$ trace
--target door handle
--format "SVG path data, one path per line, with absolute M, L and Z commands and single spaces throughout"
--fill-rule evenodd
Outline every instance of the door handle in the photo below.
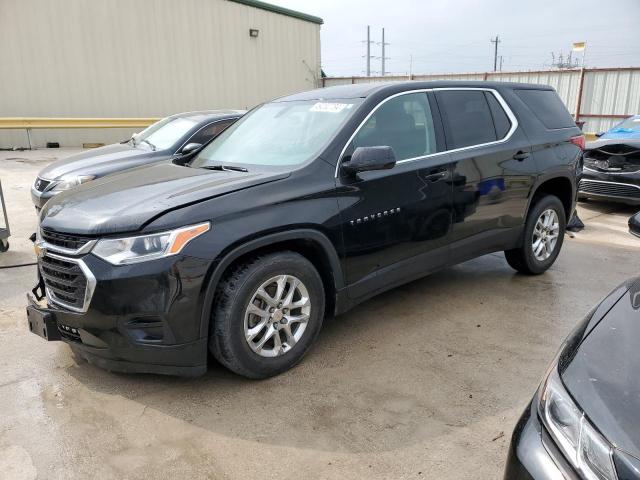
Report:
M 518 161 L 522 161 L 528 158 L 529 158 L 530 154 L 529 152 L 519 151 L 517 153 L 513 155 L 513 159 L 517 160 Z
M 429 181 L 434 182 L 444 179 L 448 176 L 448 171 L 446 170 L 442 170 L 444 171 L 441 171 L 426 175 L 424 178 Z

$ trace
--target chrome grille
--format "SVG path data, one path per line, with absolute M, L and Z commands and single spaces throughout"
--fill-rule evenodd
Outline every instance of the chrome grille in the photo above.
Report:
M 40 236 L 46 243 L 71 250 L 78 250 L 92 240 L 91 238 L 77 235 L 67 234 L 60 233 L 45 229 L 42 229 Z
M 46 180 L 42 178 L 38 177 L 34 183 L 34 187 L 37 191 L 42 192 L 46 190 L 47 188 L 52 182 L 51 180 Z
M 590 193 L 596 195 L 610 196 L 630 198 L 640 198 L 640 187 L 632 185 L 612 182 L 587 180 L 580 180 L 579 187 L 579 191 L 585 193 Z
M 65 259 L 61 257 L 47 254 L 40 258 L 39 265 L 40 271 L 50 300 L 59 305 L 77 311 L 81 311 L 85 309 L 85 300 L 87 297 L 88 282 L 84 272 L 80 265 L 77 261 Z

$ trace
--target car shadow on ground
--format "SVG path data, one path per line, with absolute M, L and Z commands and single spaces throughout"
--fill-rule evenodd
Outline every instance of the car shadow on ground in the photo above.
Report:
M 193 379 L 110 373 L 84 363 L 69 367 L 66 371 L 86 389 L 104 394 L 121 396 L 128 400 L 225 436 L 278 445 L 302 446 L 329 451 L 372 452 L 399 448 L 439 436 L 459 427 L 465 427 L 520 403 L 516 393 L 537 382 L 538 371 L 530 378 L 517 367 L 523 362 L 539 364 L 541 372 L 550 355 L 544 338 L 530 331 L 527 316 L 535 320 L 535 309 L 524 313 L 520 304 L 527 299 L 523 292 L 558 301 L 553 272 L 537 279 L 515 274 L 506 265 L 500 254 L 483 257 L 443 271 L 380 295 L 340 317 L 327 319 L 316 344 L 297 367 L 277 377 L 261 381 L 251 381 L 233 374 L 213 361 L 206 375 Z M 537 318 L 541 327 L 553 330 L 552 317 L 548 320 Z M 516 339 L 527 335 L 531 342 L 516 347 Z

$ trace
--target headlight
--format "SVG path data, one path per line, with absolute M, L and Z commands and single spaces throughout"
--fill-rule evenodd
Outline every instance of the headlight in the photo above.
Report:
M 68 176 L 64 177 L 53 187 L 52 191 L 63 191 L 68 190 L 76 186 L 92 180 L 96 177 L 93 175 L 77 175 L 75 176 Z
M 545 425 L 553 438 L 571 464 L 579 471 L 586 480 L 618 480 L 612 458 L 612 447 L 593 427 L 583 413 L 573 401 L 563 385 L 555 365 L 546 380 L 540 400 L 539 410 Z
M 177 254 L 193 239 L 209 230 L 210 224 L 207 222 L 199 224 L 180 228 L 175 230 L 154 234 L 123 238 L 111 239 L 103 239 L 97 242 L 91 253 L 114 265 L 120 265 L 136 263 L 165 257 Z

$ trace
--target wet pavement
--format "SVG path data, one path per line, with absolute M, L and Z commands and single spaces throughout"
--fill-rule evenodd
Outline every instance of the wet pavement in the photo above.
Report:
M 572 326 L 612 288 L 630 276 L 640 274 L 640 240 L 626 233 L 626 221 L 635 208 L 589 202 L 579 207 L 587 229 L 566 240 L 558 262 L 542 277 L 526 277 L 513 273 L 500 254 L 492 254 L 443 271 L 377 297 L 338 318 L 327 320 L 315 347 L 297 368 L 276 378 L 253 382 L 234 375 L 212 362 L 208 374 L 196 379 L 110 373 L 75 360 L 66 344 L 46 342 L 28 332 L 24 310 L 25 294 L 35 280 L 35 266 L 0 270 L 0 479 L 85 479 L 226 478 L 300 479 L 501 478 L 512 427 L 533 393 L 549 361 Z M 37 171 L 58 155 L 63 156 L 70 151 L 43 150 L 34 152 L 0 152 L 0 177 L 7 198 L 12 232 L 10 251 L 0 255 L 0 266 L 34 261 L 28 235 L 35 230 L 36 219 L 28 192 Z

